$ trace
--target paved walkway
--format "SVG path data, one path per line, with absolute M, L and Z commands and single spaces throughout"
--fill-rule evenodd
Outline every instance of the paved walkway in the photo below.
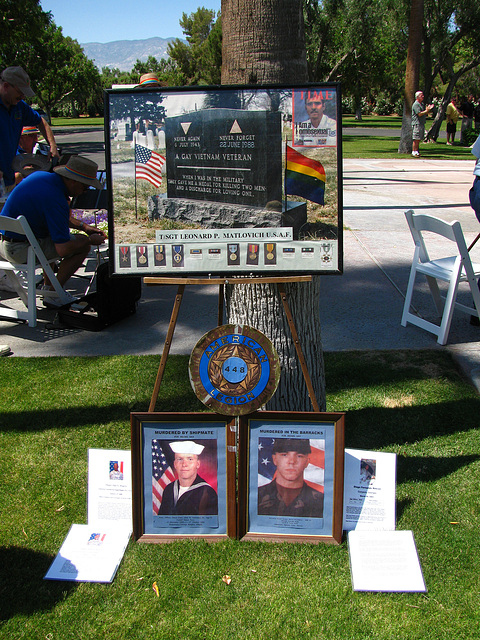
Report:
M 472 241 L 480 230 L 480 226 L 468 203 L 468 192 L 472 181 L 473 157 L 472 162 L 411 159 L 394 161 L 366 160 L 344 160 L 344 275 L 322 277 L 321 306 L 322 339 L 325 351 L 447 348 L 480 390 L 480 328 L 471 326 L 468 317 L 461 313 L 455 313 L 447 347 L 439 347 L 433 335 L 413 326 L 401 327 L 400 322 L 413 249 L 413 244 L 403 212 L 410 208 L 449 220 L 460 219 L 468 243 Z M 163 346 L 176 289 L 173 285 L 145 287 L 136 315 L 98 333 L 52 328 L 55 312 L 41 309 L 37 328 L 0 320 L 0 343 L 8 343 L 16 356 L 139 354 L 159 354 Z M 170 353 L 189 353 L 201 336 L 216 325 L 218 287 L 187 287 Z M 434 310 L 426 293 L 415 305 L 427 318 Z M 480 241 L 471 252 L 474 260 L 480 263 Z

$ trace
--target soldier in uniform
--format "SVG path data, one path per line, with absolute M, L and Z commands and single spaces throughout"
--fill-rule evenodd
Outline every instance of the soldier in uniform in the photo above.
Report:
M 323 517 L 323 510 L 324 498 L 323 493 L 314 489 L 303 480 L 304 472 L 310 461 L 311 447 L 308 439 L 296 439 L 280 438 L 275 440 L 273 447 L 272 461 L 276 467 L 276 474 L 274 480 L 268 484 L 258 488 L 258 515 L 290 516 L 297 517 Z
M 158 515 L 218 515 L 218 498 L 214 489 L 197 473 L 201 463 L 199 457 L 205 447 L 192 441 L 179 441 L 170 443 L 171 448 L 175 455 L 174 466 L 178 478 L 165 487 Z

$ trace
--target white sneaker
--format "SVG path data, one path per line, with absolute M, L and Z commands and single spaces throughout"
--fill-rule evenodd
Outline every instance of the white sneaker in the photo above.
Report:
M 66 296 L 62 302 L 58 297 L 53 297 L 43 298 L 43 303 L 45 307 L 50 308 L 59 308 L 66 307 L 73 303 L 78 301 L 78 299 L 69 293 L 65 292 Z M 54 291 L 53 287 L 49 288 L 49 285 L 43 285 L 42 290 L 46 292 Z
M 1 344 L 0 345 L 0 356 L 6 356 L 10 354 L 11 352 L 9 345 Z
M 13 286 L 10 283 L 7 279 L 5 272 L 2 273 L 4 274 L 0 276 L 0 290 L 10 292 L 17 293 Z
M 27 278 L 24 271 L 15 271 L 16 274 L 18 278 L 19 278 L 21 282 L 23 287 L 27 287 L 28 281 L 27 283 Z M 35 274 L 35 285 L 36 287 L 44 281 L 43 276 L 41 273 L 37 273 L 39 274 Z

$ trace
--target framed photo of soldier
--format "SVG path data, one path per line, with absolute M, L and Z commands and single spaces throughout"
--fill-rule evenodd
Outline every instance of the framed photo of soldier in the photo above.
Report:
M 342 533 L 344 455 L 344 413 L 279 412 L 259 411 L 240 418 L 239 433 L 239 491 L 238 518 L 239 538 L 246 540 L 265 540 L 276 541 L 341 543 Z
M 167 542 L 181 538 L 201 538 L 212 541 L 236 536 L 235 489 L 235 434 L 228 418 L 211 413 L 131 413 L 133 497 L 133 524 L 134 538 L 141 542 Z
M 300 85 L 113 88 L 105 92 L 105 138 L 109 225 L 109 259 L 112 275 L 163 276 L 297 274 L 340 274 L 343 270 L 341 91 L 338 82 Z

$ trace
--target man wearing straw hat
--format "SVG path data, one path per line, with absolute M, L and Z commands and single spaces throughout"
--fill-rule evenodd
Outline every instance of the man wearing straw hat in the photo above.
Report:
M 53 173 L 42 171 L 34 172 L 26 178 L 11 192 L 0 215 L 0 253 L 11 262 L 23 264 L 27 262 L 28 243 L 25 237 L 2 230 L 2 216 L 16 218 L 21 215 L 25 216 L 47 259 L 61 259 L 57 275 L 58 282 L 63 286 L 81 265 L 88 254 L 92 245 L 97 246 L 105 242 L 106 236 L 104 232 L 93 226 L 87 225 L 71 216 L 68 198 L 78 196 L 90 187 L 101 189 L 102 185 L 96 178 L 98 167 L 96 163 L 81 156 L 71 156 L 66 164 L 55 167 Z M 83 231 L 83 234 L 70 235 L 69 227 Z M 46 282 L 47 289 L 51 283 Z
M 12 162 L 17 152 L 20 137 L 24 126 L 32 126 L 37 127 L 49 144 L 51 156 L 58 157 L 58 150 L 52 130 L 46 121 L 24 101 L 24 98 L 33 97 L 35 94 L 30 85 L 30 78 L 21 66 L 7 67 L 0 75 L 0 179 L 3 177 L 7 191 L 11 190 L 15 183 L 15 177 Z

